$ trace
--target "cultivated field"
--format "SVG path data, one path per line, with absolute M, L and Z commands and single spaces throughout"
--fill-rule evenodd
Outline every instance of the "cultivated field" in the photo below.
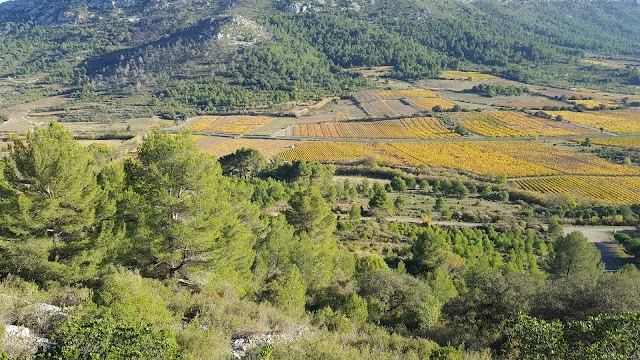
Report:
M 327 162 L 336 162 L 349 161 L 363 158 L 369 154 L 367 144 L 355 143 L 331 142 L 321 141 L 317 142 L 303 142 L 298 144 L 293 148 L 285 151 L 278 155 L 280 159 L 291 161 L 300 159 Z
M 625 148 L 640 148 L 640 137 L 609 137 L 605 138 L 590 138 L 590 142 L 595 145 L 596 145 Z M 575 142 L 582 143 L 586 140 L 583 137 L 578 139 L 571 139 Z
M 614 107 L 619 105 L 615 102 L 611 100 L 595 99 L 588 99 L 586 100 L 568 100 L 568 103 L 569 102 L 576 105 L 581 105 L 587 108 L 588 109 L 597 109 L 602 107 L 609 108 Z
M 520 188 L 539 192 L 547 194 L 560 194 L 569 195 L 579 198 L 595 199 L 610 203 L 620 203 L 635 204 L 640 203 L 640 177 L 617 177 L 595 176 L 561 176 L 557 177 L 548 177 L 516 180 L 515 182 Z
M 504 111 L 494 111 L 490 112 L 474 112 L 452 113 L 448 115 L 451 119 L 460 124 L 470 131 L 483 136 L 492 137 L 523 137 L 546 136 L 567 136 L 596 133 L 596 131 L 582 127 L 562 122 L 550 120 L 528 115 L 520 112 Z
M 306 137 L 347 138 L 378 139 L 425 139 L 454 138 L 459 136 L 443 126 L 436 118 L 429 118 L 421 117 L 419 118 L 410 118 L 394 120 L 374 121 L 345 122 L 339 123 L 323 123 L 317 124 L 305 123 L 294 126 L 293 131 L 293 136 Z
M 443 71 L 440 77 L 444 79 L 453 80 L 485 80 L 497 78 L 495 76 L 481 73 L 477 72 L 455 71 Z
M 484 142 L 483 146 L 488 149 L 512 156 L 517 159 L 526 161 L 543 166 L 564 174 L 585 175 L 640 175 L 640 168 L 617 164 L 587 154 L 574 152 L 558 148 L 529 141 L 510 141 L 504 142 L 494 141 L 492 142 Z
M 59 106 L 70 100 L 69 98 L 58 96 L 53 96 L 40 99 L 32 102 L 16 105 L 3 110 L 2 112 L 6 114 L 9 120 L 0 124 L 0 132 L 25 132 L 43 124 L 49 120 L 53 120 L 56 118 L 46 119 L 42 118 L 34 119 L 30 119 L 28 116 L 31 112 L 38 108 Z
M 401 89 L 399 90 L 368 90 L 360 91 L 354 94 L 354 98 L 360 103 L 364 103 L 368 102 L 384 100 L 408 98 L 423 97 L 438 97 L 437 93 L 430 90 L 420 89 Z
M 545 112 L 554 117 L 560 115 L 566 120 L 579 124 L 591 127 L 597 129 L 602 128 L 607 131 L 617 133 L 625 134 L 640 133 L 640 109 L 627 109 L 623 110 L 617 110 L 593 112 L 550 111 Z
M 241 148 L 252 148 L 258 150 L 267 157 L 271 157 L 288 149 L 295 145 L 296 141 L 280 140 L 239 139 L 226 138 L 218 137 L 196 136 L 195 140 L 200 150 L 218 157 L 232 153 Z
M 446 100 L 439 98 L 413 98 L 408 100 L 413 106 L 421 110 L 426 111 L 432 111 L 434 107 L 439 106 L 445 110 L 449 110 L 453 108 L 454 104 Z
M 188 130 L 196 132 L 213 132 L 229 134 L 244 134 L 255 130 L 273 121 L 275 119 L 270 117 L 250 116 L 205 116 L 191 119 L 190 118 L 190 123 L 186 124 Z
M 383 100 L 377 100 L 379 101 L 374 101 L 363 103 L 361 103 L 362 108 L 371 116 L 375 118 L 396 117 L 401 115 L 391 108 L 387 102 Z
M 343 162 L 356 160 L 370 154 L 374 154 L 380 158 L 391 163 L 409 166 L 419 166 L 424 164 L 434 167 L 456 169 L 489 176 L 525 177 L 564 174 L 587 175 L 640 175 L 640 169 L 634 167 L 616 164 L 588 155 L 569 151 L 528 141 L 478 141 L 474 142 L 440 142 L 418 143 L 380 143 L 376 144 L 360 143 L 303 142 L 294 149 L 286 151 L 278 156 L 286 160 L 301 159 L 330 162 L 335 161 Z
M 411 116 L 415 114 L 420 114 L 420 111 L 414 107 L 409 105 L 407 100 L 384 100 L 391 108 L 395 112 L 401 116 Z

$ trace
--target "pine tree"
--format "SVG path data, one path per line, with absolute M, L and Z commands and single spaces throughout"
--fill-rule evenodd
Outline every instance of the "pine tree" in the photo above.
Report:
M 2 211 L 0 217 L 0 231 L 6 235 L 2 247 L 4 268 L 9 272 L 40 281 L 52 279 L 73 281 L 91 275 L 87 270 L 101 260 L 101 252 L 110 241 L 107 233 L 114 231 L 113 224 L 99 221 L 109 219 L 115 207 L 108 205 L 105 193 L 99 185 L 93 158 L 86 148 L 81 146 L 73 139 L 72 134 L 53 121 L 47 128 L 28 133 L 25 139 L 15 139 L 10 147 L 10 154 L 2 161 L 4 170 Z
M 554 244 L 554 253 L 550 260 L 549 266 L 551 273 L 557 277 L 563 277 L 568 278 L 580 273 L 592 275 L 594 277 L 602 272 L 602 268 L 600 264 L 601 256 L 600 251 L 592 244 L 587 242 L 586 237 L 581 233 L 576 231 L 557 239 Z
M 236 208 L 242 201 L 242 189 L 233 187 L 221 174 L 220 165 L 211 157 L 198 151 L 192 138 L 186 134 L 173 135 L 155 132 L 146 139 L 140 149 L 138 159 L 127 164 L 127 182 L 137 197 L 132 197 L 128 206 L 134 210 L 130 236 L 133 242 L 130 261 L 142 268 L 145 275 L 160 278 L 175 278 L 187 281 L 200 281 L 212 286 L 222 282 L 241 286 L 249 281 L 255 253 L 253 249 L 255 238 L 243 217 L 252 215 L 250 208 L 241 210 Z

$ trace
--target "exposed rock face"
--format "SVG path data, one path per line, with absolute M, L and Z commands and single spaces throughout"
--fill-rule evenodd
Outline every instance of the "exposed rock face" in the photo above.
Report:
M 253 348 L 259 347 L 264 345 L 271 344 L 294 341 L 299 338 L 304 334 L 308 332 L 307 328 L 303 326 L 297 326 L 293 332 L 281 334 L 263 334 L 250 337 L 246 336 L 236 337 L 232 340 L 232 356 L 237 359 L 241 359 L 245 357 L 247 351 Z
M 297 14 L 307 12 L 308 8 L 308 5 L 303 4 L 299 3 L 294 3 L 288 5 L 284 7 L 284 11 Z
M 50 341 L 45 338 L 37 336 L 32 333 L 30 329 L 22 326 L 7 325 L 5 328 L 5 337 L 4 341 L 14 342 L 23 344 L 31 348 L 35 348 L 37 351 L 37 347 L 49 345 Z

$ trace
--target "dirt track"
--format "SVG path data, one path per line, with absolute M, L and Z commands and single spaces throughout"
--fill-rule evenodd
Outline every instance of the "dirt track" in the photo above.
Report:
M 623 266 L 632 260 L 632 256 L 626 254 L 622 245 L 616 242 L 613 237 L 614 232 L 618 231 L 633 230 L 633 227 L 592 227 L 566 226 L 562 228 L 566 234 L 576 231 L 580 232 L 601 251 L 602 257 L 602 261 L 605 265 L 605 269 L 613 271 L 618 270 Z

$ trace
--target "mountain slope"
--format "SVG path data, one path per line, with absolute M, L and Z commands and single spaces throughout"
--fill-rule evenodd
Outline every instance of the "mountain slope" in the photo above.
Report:
M 16 0 L 0 5 L 0 47 L 5 50 L 0 58 L 0 77 L 47 72 L 49 82 L 65 82 L 74 85 L 84 93 L 126 90 L 128 94 L 140 94 L 166 100 L 166 89 L 179 85 L 183 91 L 173 100 L 204 111 L 220 110 L 218 102 L 228 109 L 252 107 L 293 100 L 340 94 L 344 89 L 363 81 L 341 70 L 356 66 L 394 66 L 392 77 L 408 80 L 436 76 L 442 69 L 472 68 L 527 82 L 552 83 L 561 86 L 590 86 L 612 82 L 622 87 L 633 85 L 633 69 L 593 69 L 577 62 L 588 53 L 626 58 L 640 57 L 640 4 L 629 1 L 561 1 L 555 2 L 482 0 L 471 2 L 456 0 L 311 1 L 306 3 L 274 0 L 241 0 L 216 2 L 193 0 L 132 0 L 110 1 L 88 0 L 55 0 L 45 5 L 31 0 Z M 223 97 L 223 101 L 188 100 L 189 92 L 202 86 Z M 555 73 L 568 74 L 559 78 Z

